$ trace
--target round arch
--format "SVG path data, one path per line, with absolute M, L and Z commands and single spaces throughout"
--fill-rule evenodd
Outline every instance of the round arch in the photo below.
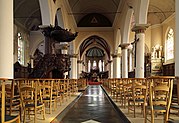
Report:
M 122 38 L 122 42 L 120 43 L 129 43 L 129 37 L 131 30 L 131 22 L 134 10 L 133 12 L 133 9 L 129 8 L 126 13 L 124 24 L 124 25 L 121 32 L 122 33 L 121 38 Z
M 53 19 L 52 16 L 53 18 L 52 14 L 53 16 L 52 11 L 49 10 L 52 10 L 52 6 L 48 5 L 52 3 L 48 2 L 48 0 L 39 0 L 41 15 L 42 21 L 42 25 L 51 25 L 49 24 L 54 25 Z M 55 19 L 55 16 L 54 17 Z
M 30 51 L 31 51 L 29 55 L 32 56 L 33 56 L 36 50 L 39 46 L 44 40 L 40 40 L 36 41 L 36 44 L 32 47 Z
M 119 29 L 117 29 L 115 39 L 115 44 L 114 48 L 115 46 L 114 50 L 115 48 L 114 54 L 117 53 L 115 54 L 119 53 L 119 47 L 118 46 L 120 45 L 121 41 L 121 30 Z
M 61 27 L 62 28 L 64 28 L 64 23 L 63 18 L 62 9 L 60 8 L 58 8 L 56 12 L 55 21 L 55 25 L 57 25 Z
M 150 52 L 149 48 L 145 42 L 145 52 L 144 50 L 145 54 L 149 54 Z
M 173 38 L 174 38 L 173 40 L 173 58 L 169 59 L 167 57 L 167 53 L 168 53 L 171 54 L 172 54 L 171 52 L 169 53 L 168 49 L 167 48 L 167 41 L 168 35 L 170 30 L 172 29 L 173 32 L 174 34 L 175 33 L 173 28 L 169 26 L 169 28 L 168 26 L 165 32 L 164 45 L 164 52 L 165 62 L 169 62 L 167 63 L 173 62 L 174 57 L 175 58 L 174 54 L 175 55 L 174 51 L 175 49 L 174 50 L 175 46 L 174 48 L 175 39 L 175 35 L 173 34 Z
M 135 4 L 134 7 L 134 12 L 135 10 L 134 15 L 135 19 L 135 23 L 140 24 L 147 24 L 147 16 L 149 4 L 149 0 L 138 0 L 133 4 Z

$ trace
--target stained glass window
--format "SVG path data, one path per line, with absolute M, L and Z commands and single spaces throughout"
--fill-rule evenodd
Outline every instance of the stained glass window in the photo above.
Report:
M 24 65 L 24 42 L 22 36 L 22 34 L 20 33 L 18 33 L 18 62 L 23 65 Z
M 172 28 L 170 28 L 167 35 L 166 46 L 166 51 L 165 49 L 166 57 L 166 61 L 169 60 L 173 59 L 174 57 L 174 32 Z

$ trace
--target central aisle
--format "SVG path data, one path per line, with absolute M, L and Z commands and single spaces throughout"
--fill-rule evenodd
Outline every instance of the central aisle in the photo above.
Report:
M 123 123 L 120 121 L 122 121 L 119 114 L 117 113 L 108 99 L 104 92 L 100 86 L 101 85 L 90 85 L 86 90 L 82 96 L 80 98 L 69 111 L 65 116 L 60 123 Z

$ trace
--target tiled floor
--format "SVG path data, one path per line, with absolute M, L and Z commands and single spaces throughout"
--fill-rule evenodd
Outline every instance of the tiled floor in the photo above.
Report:
M 61 121 L 63 123 L 123 123 L 120 116 L 113 107 L 113 106 L 108 99 L 104 92 L 100 86 L 101 85 L 90 85 L 84 93 L 80 98 L 76 104 L 75 104 Z M 126 123 L 128 122 L 126 118 Z

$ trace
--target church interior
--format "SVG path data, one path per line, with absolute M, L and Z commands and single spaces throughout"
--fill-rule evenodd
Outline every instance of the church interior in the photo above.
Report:
M 0 0 L 0 102 L 1 123 L 78 123 L 163 123 L 179 123 L 179 58 L 177 54 L 179 51 L 179 22 L 179 0 Z

